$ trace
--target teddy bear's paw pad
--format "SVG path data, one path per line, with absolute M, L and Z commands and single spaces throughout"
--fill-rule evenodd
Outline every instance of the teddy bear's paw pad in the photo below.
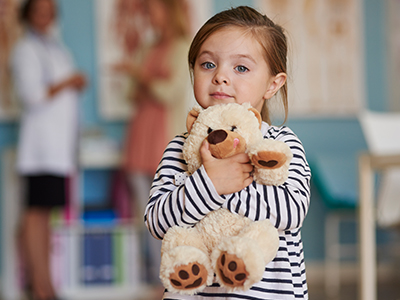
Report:
M 175 289 L 182 290 L 188 290 L 195 289 L 205 284 L 206 284 L 208 274 L 206 268 L 201 264 L 194 262 L 195 263 L 190 263 L 186 265 L 181 265 L 174 268 L 174 273 L 170 273 L 170 281 L 172 285 Z
M 265 151 L 261 151 L 254 155 L 253 155 L 251 159 L 253 164 L 254 165 L 260 168 L 265 169 L 276 169 L 280 167 L 285 163 L 287 159 L 285 154 L 279 152 Z
M 246 270 L 245 265 L 242 259 L 238 258 L 235 254 L 228 254 L 227 252 L 223 252 L 220 256 L 217 261 L 217 265 L 219 272 L 220 278 L 225 285 L 233 287 L 239 287 L 243 285 L 249 274 Z

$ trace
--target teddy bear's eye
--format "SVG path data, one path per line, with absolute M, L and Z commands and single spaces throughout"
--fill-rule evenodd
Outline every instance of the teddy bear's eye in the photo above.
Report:
M 232 126 L 231 130 L 232 132 L 236 130 L 238 128 L 236 126 Z
M 207 133 L 209 134 L 213 131 L 212 128 L 209 127 Z

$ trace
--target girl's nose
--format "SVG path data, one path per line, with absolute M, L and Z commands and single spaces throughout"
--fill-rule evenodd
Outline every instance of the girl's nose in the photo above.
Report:
M 223 84 L 229 84 L 229 79 L 223 71 L 218 69 L 213 78 L 213 83 L 218 85 Z

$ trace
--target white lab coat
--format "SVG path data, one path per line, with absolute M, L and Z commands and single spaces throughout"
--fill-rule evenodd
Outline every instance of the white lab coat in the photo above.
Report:
M 58 175 L 68 175 L 76 166 L 78 122 L 78 95 L 75 89 L 65 89 L 49 100 L 47 94 L 49 84 L 58 82 L 75 72 L 74 65 L 69 53 L 55 37 L 42 36 L 30 31 L 17 44 L 12 57 L 12 67 L 14 78 L 14 82 L 17 94 L 22 103 L 23 108 L 21 117 L 19 141 L 17 159 L 17 168 L 21 174 L 27 174 L 48 173 Z

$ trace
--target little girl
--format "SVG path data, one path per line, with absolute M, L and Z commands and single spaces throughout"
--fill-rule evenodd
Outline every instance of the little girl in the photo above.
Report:
M 255 221 L 267 219 L 278 229 L 280 244 L 276 257 L 266 266 L 262 280 L 251 287 L 249 291 L 229 293 L 222 287 L 215 283 L 194 296 L 176 294 L 166 291 L 162 299 L 308 299 L 303 249 L 300 231 L 309 206 L 310 196 L 310 171 L 302 144 L 296 135 L 287 127 L 270 126 L 268 106 L 269 101 L 279 90 L 285 110 L 285 120 L 288 112 L 286 73 L 287 45 L 283 29 L 268 18 L 249 7 L 242 6 L 218 13 L 202 26 L 192 41 L 189 53 L 189 64 L 193 80 L 195 99 L 203 109 L 216 104 L 248 102 L 261 113 L 264 121 L 261 130 L 265 138 L 283 141 L 289 146 L 294 155 L 289 168 L 289 176 L 286 182 L 279 186 L 264 186 L 256 183 L 252 177 L 252 167 L 246 154 L 240 154 L 224 159 L 215 159 L 210 152 L 206 141 L 200 148 L 203 165 L 181 184 L 176 184 L 174 176 L 187 172 L 187 166 L 182 155 L 182 146 L 188 134 L 176 136 L 169 144 L 160 163 L 154 179 L 145 215 L 145 223 L 155 238 L 162 239 L 167 230 L 174 225 L 183 226 L 193 226 L 208 213 L 219 208 L 225 208 Z

